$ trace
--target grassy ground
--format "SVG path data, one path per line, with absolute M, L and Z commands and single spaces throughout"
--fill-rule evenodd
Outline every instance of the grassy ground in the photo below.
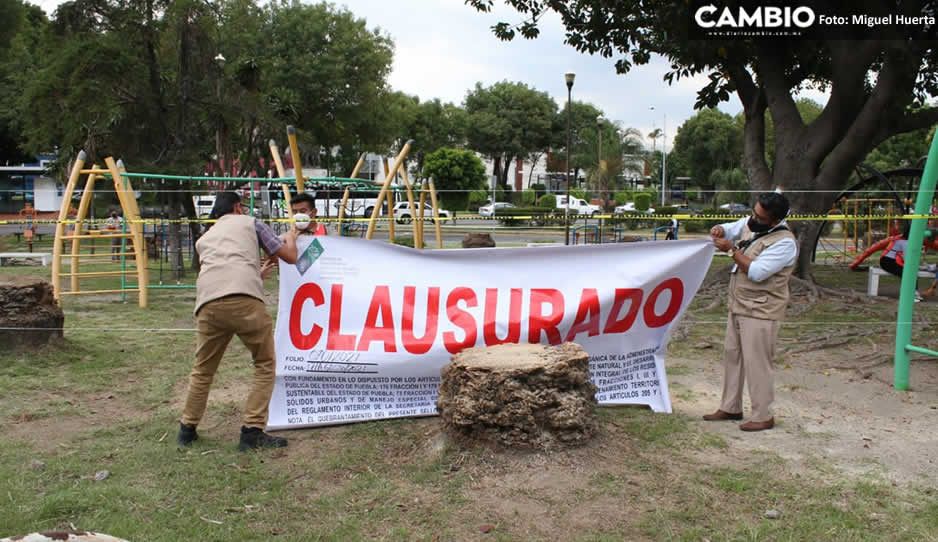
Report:
M 193 352 L 192 291 L 166 291 L 152 294 L 150 310 L 139 310 L 133 297 L 72 298 L 66 301 L 66 338 L 61 344 L 30 352 L 0 352 L 0 410 L 5 444 L 0 451 L 0 537 L 68 526 L 101 531 L 133 540 L 358 540 L 644 540 L 938 540 L 938 501 L 932 487 L 893 484 L 880 477 L 844 477 L 822 460 L 809 469 L 796 468 L 769 449 L 756 453 L 745 451 L 686 414 L 656 415 L 639 408 L 601 408 L 601 434 L 591 446 L 564 452 L 525 454 L 454 448 L 441 437 L 435 418 L 400 420 L 288 432 L 289 449 L 242 455 L 235 450 L 241 401 L 250 372 L 249 353 L 234 343 L 222 364 L 199 441 L 191 450 L 179 451 L 174 444 L 176 421 Z M 723 336 L 719 308 L 696 317 L 705 322 L 674 350 L 680 355 L 694 354 L 696 341 Z M 839 274 L 822 278 L 864 284 L 865 275 Z M 18 267 L 3 274 L 42 275 L 42 268 Z M 826 317 L 823 306 L 802 316 L 805 321 Z M 778 520 L 765 517 L 768 509 L 780 512 Z M 110 475 L 96 482 L 94 474 L 107 470 Z

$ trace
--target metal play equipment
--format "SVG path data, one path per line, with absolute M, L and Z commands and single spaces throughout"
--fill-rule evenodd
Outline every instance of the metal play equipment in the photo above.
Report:
M 385 180 L 380 186 L 364 179 L 355 179 L 365 162 L 365 153 L 361 154 L 348 179 L 342 179 L 344 191 L 337 221 L 339 231 L 344 232 L 343 224 L 347 219 L 345 215 L 350 189 L 356 186 L 360 187 L 366 184 L 378 190 L 377 200 L 373 207 L 365 235 L 365 239 L 372 239 L 386 201 L 389 210 L 393 207 L 396 195 L 401 190 L 401 186 L 393 181 L 399 178 L 403 181 L 403 189 L 409 205 L 411 216 L 416 217 L 412 223 L 414 243 L 415 248 L 422 249 L 424 245 L 425 201 L 428 192 L 431 200 L 432 219 L 435 225 L 437 248 L 442 248 L 442 232 L 440 226 L 438 200 L 434 184 L 431 179 L 426 187 L 420 186 L 415 198 L 415 186 L 411 183 L 405 166 L 407 157 L 413 145 L 413 140 L 407 140 L 396 157 L 391 168 L 384 160 Z M 292 126 L 287 126 L 287 132 L 290 151 L 294 164 L 296 193 L 303 193 L 309 184 L 324 186 L 321 179 L 304 180 L 302 176 L 302 167 L 296 167 L 300 163 L 296 129 Z M 286 179 L 286 172 L 277 144 L 274 140 L 269 140 L 269 148 L 280 177 Z M 393 241 L 395 237 L 394 218 L 389 211 L 388 221 L 389 240 Z M 289 210 L 290 193 L 289 185 L 284 183 L 281 187 Z
M 915 297 L 921 252 L 921 250 L 907 250 L 902 276 L 897 321 L 894 366 L 894 387 L 898 390 L 909 390 L 909 353 L 912 352 L 938 357 L 938 352 L 911 344 L 913 315 L 915 304 Z M 908 241 L 909 247 L 918 247 L 922 245 L 925 234 L 926 225 L 931 209 L 938 177 L 938 136 L 932 138 L 930 149 L 918 189 Z
M 129 179 L 123 176 L 123 167 L 111 157 L 105 158 L 106 170 L 95 166 L 86 170 L 84 166 L 87 155 L 81 150 L 72 167 L 64 193 L 53 242 L 52 281 L 56 300 L 66 295 L 138 292 L 138 306 L 146 309 L 148 282 L 147 259 L 139 208 Z M 96 181 L 108 175 L 111 179 L 124 215 L 124 229 L 118 233 L 103 233 L 98 230 L 84 230 L 93 195 Z M 123 263 L 120 270 L 81 272 L 81 263 L 100 264 L 103 257 L 110 261 L 115 255 L 120 256 L 122 262 L 126 262 L 126 256 L 133 256 L 134 271 L 130 272 Z M 82 241 L 95 239 L 119 239 L 121 248 L 118 254 L 108 252 L 105 256 L 82 251 Z M 103 277 L 116 276 L 121 278 L 121 289 L 81 290 L 80 278 Z M 87 176 L 75 221 L 68 220 L 72 197 L 82 175 Z M 136 287 L 128 288 L 124 279 L 129 273 L 136 274 Z M 69 258 L 70 267 L 68 273 L 62 273 L 63 258 Z M 70 290 L 63 290 L 62 277 L 70 277 Z M 71 241 L 71 251 L 65 254 L 65 241 Z M 74 228 L 68 233 L 65 228 L 66 223 L 74 223 Z M 127 252 L 128 239 L 132 250 Z
M 393 207 L 394 195 L 403 188 L 391 182 L 400 175 L 413 217 L 414 246 L 422 249 L 424 245 L 425 200 L 429 192 L 436 231 L 437 248 L 443 248 L 437 194 L 432 181 L 418 188 L 419 207 L 404 164 L 413 142 L 408 140 L 395 159 L 393 168 L 387 168 L 384 183 L 355 178 L 364 163 L 365 155 L 360 156 L 350 178 L 303 178 L 302 167 L 295 167 L 295 176 L 287 177 L 276 142 L 270 140 L 271 154 L 280 178 L 192 176 L 128 172 L 122 163 L 110 157 L 105 159 L 106 167 L 85 168 L 86 152 L 80 151 L 70 172 L 56 226 L 53 244 L 52 279 L 55 297 L 84 294 L 137 293 L 140 307 L 146 308 L 149 289 L 194 288 L 191 284 L 163 285 L 162 280 L 162 258 L 160 258 L 160 284 L 150 284 L 145 229 L 149 223 L 163 228 L 169 220 L 143 220 L 132 184 L 132 179 L 203 183 L 250 185 L 249 205 L 252 213 L 255 209 L 255 183 L 278 183 L 283 193 L 289 218 L 291 185 L 301 194 L 309 187 L 330 192 L 336 189 L 344 191 L 338 215 L 338 228 L 342 233 L 345 214 L 350 188 L 377 192 L 377 201 L 368 220 L 368 239 L 372 238 L 385 199 L 390 200 L 389 209 Z M 89 218 L 89 211 L 92 207 L 95 184 L 99 179 L 112 182 L 123 213 L 123 229 L 118 231 L 99 230 Z M 120 277 L 120 287 L 111 289 L 81 289 L 81 278 Z M 120 251 L 95 255 L 93 243 L 96 239 L 120 240 Z M 120 269 L 82 271 L 82 265 L 111 263 L 113 257 L 119 257 Z M 79 207 L 72 220 L 71 200 L 83 175 L 85 179 Z M 288 127 L 288 138 L 292 156 L 299 156 L 295 129 Z M 389 217 L 389 236 L 394 241 L 394 219 Z M 83 251 L 83 242 L 92 241 L 91 252 Z M 68 289 L 63 282 L 65 276 L 70 278 Z M 67 272 L 63 271 L 64 262 L 70 264 Z M 70 224 L 74 226 L 70 231 L 65 228 Z M 71 240 L 70 251 L 65 245 Z
M 845 220 L 842 232 L 843 246 L 838 248 L 822 241 L 825 220 L 817 231 L 813 246 L 812 261 L 816 261 L 819 245 L 825 245 L 822 250 L 839 252 L 842 261 L 848 261 L 862 251 L 859 246 L 861 238 L 859 231 L 861 221 L 866 223 L 866 235 L 864 240 L 867 248 L 874 243 L 870 233 L 874 225 L 882 221 L 887 238 L 895 233 L 888 217 L 905 214 L 911 205 L 912 192 L 916 181 L 922 177 L 922 168 L 900 168 L 882 172 L 862 163 L 857 169 L 860 180 L 839 194 L 836 200 L 838 204 L 828 213 L 832 215 L 853 216 L 854 220 Z M 886 197 L 874 198 L 863 198 L 858 195 L 872 189 L 875 193 L 883 192 Z

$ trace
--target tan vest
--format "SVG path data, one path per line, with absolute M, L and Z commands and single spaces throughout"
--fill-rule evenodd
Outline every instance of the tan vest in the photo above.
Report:
M 220 218 L 195 244 L 200 257 L 201 267 L 197 282 L 196 313 L 207 302 L 227 296 L 239 294 L 251 296 L 263 300 L 264 292 L 260 269 L 259 244 L 252 216 L 229 214 Z
M 790 265 L 761 282 L 755 282 L 748 278 L 748 275 L 740 270 L 731 274 L 729 293 L 729 313 L 767 320 L 783 320 L 789 299 L 789 280 L 796 266 Z M 757 239 L 744 250 L 743 254 L 754 260 L 768 247 L 785 238 L 794 239 L 794 235 L 788 230 L 774 232 Z M 753 233 L 745 226 L 741 239 L 746 240 L 753 238 Z

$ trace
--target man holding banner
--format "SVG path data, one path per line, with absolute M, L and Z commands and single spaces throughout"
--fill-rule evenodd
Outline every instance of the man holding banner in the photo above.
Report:
M 774 399 L 774 390 L 772 361 L 779 327 L 789 301 L 789 280 L 797 260 L 797 249 L 794 238 L 785 221 L 790 209 L 788 199 L 778 192 L 761 194 L 754 208 L 753 216 L 713 227 L 710 234 L 717 249 L 727 252 L 734 261 L 729 288 L 729 310 L 724 352 L 724 379 L 721 405 L 717 411 L 703 417 L 705 421 L 742 420 L 742 394 L 744 382 L 748 382 L 752 411 L 749 421 L 740 425 L 742 431 L 761 431 L 775 427 L 771 406 Z
M 243 451 L 261 447 L 283 447 L 288 444 L 286 439 L 269 435 L 263 431 L 268 422 L 268 406 L 274 385 L 275 355 L 272 320 L 265 307 L 263 283 L 261 278 L 259 250 L 263 249 L 268 254 L 293 264 L 297 260 L 296 233 L 292 230 L 281 239 L 265 224 L 245 214 L 239 196 L 231 191 L 217 194 L 211 217 L 217 220 L 195 244 L 202 262 L 197 284 L 195 315 L 197 331 L 196 361 L 190 376 L 186 402 L 181 419 L 177 441 L 180 446 L 189 446 L 198 438 L 196 428 L 204 413 L 210 388 L 220 362 L 232 337 L 236 334 L 252 354 L 255 369 L 253 386 L 246 400 L 243 425 L 241 429 L 239 449 Z

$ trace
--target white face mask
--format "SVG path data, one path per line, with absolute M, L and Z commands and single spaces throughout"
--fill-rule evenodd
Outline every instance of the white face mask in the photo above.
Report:
M 306 214 L 302 213 L 298 213 L 293 215 L 296 227 L 300 230 L 305 230 L 309 228 L 310 224 L 310 216 Z

